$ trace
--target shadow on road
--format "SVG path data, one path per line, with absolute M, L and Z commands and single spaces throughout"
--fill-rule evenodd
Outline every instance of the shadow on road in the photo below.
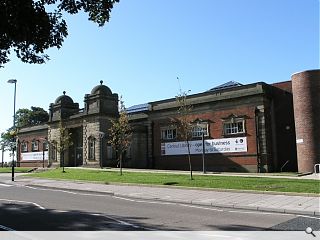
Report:
M 148 225 L 138 221 L 145 218 L 129 217 L 122 217 L 110 215 L 99 215 L 98 213 L 94 213 L 78 211 L 72 211 L 60 212 L 48 209 L 44 210 L 34 206 L 25 204 L 3 203 L 0 206 L 0 225 L 19 231 L 100 231 L 106 231 L 110 230 L 115 231 L 134 231 L 157 230 L 187 230 L 185 229 L 171 229 L 167 227 Z

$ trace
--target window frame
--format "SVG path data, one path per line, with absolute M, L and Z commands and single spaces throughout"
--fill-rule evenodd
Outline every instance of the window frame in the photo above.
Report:
M 90 136 L 88 139 L 88 160 L 90 160 L 94 161 L 96 159 L 95 157 L 96 143 L 96 139 L 94 137 Z M 91 145 L 92 144 L 94 145 Z
M 230 136 L 234 135 L 245 134 L 246 132 L 245 123 L 245 119 L 241 118 L 233 118 L 229 120 L 225 120 L 223 123 L 223 132 L 224 136 Z M 243 131 L 239 131 L 240 127 L 239 128 L 239 124 L 241 124 L 242 130 Z
M 177 138 L 177 127 L 175 126 L 169 126 L 165 127 L 161 127 L 160 130 L 161 140 L 173 140 Z
M 28 152 L 28 142 L 24 141 L 22 142 L 21 143 L 21 152 Z
M 202 137 L 202 133 L 204 137 L 208 137 L 209 135 L 209 124 L 206 122 L 202 122 L 199 124 L 194 124 L 192 128 L 191 134 L 192 138 L 198 138 Z M 203 133 L 204 131 L 204 135 Z
M 36 152 L 39 151 L 39 141 L 37 140 L 33 140 L 31 143 L 31 150 L 32 152 Z

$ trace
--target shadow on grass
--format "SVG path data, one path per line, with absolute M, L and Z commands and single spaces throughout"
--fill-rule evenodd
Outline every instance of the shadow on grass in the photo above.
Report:
M 163 183 L 163 185 L 178 185 L 180 183 L 176 182 L 167 182 Z

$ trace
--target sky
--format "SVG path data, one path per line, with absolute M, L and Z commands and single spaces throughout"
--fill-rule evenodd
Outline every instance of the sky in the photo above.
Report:
M 67 21 L 69 34 L 61 49 L 51 48 L 47 52 L 51 59 L 46 64 L 34 65 L 23 63 L 12 54 L 10 62 L 0 69 L 0 133 L 12 126 L 13 118 L 13 101 L 14 85 L 7 83 L 7 79 L 17 79 L 17 88 L 16 109 L 38 106 L 48 110 L 49 106 L 63 91 L 82 107 L 84 98 L 101 80 L 115 93 L 121 95 L 127 107 L 140 104 L 175 97 L 179 92 L 180 87 L 184 91 L 191 90 L 190 94 L 202 92 L 231 80 L 244 84 L 259 82 L 273 83 L 290 80 L 292 74 L 301 71 L 320 68 L 319 63 L 319 0 L 163 0 L 159 1 L 143 0 L 121 0 L 112 10 L 110 22 L 101 28 L 87 20 L 88 16 L 83 13 L 76 15 L 64 15 Z

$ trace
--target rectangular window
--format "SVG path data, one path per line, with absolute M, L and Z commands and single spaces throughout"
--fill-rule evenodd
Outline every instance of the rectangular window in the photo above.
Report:
M 224 134 L 226 135 L 230 135 L 242 133 L 245 133 L 244 128 L 244 120 L 234 120 L 236 121 L 229 122 L 225 122 L 224 125 Z
M 166 128 L 162 128 L 161 131 L 161 139 L 164 140 L 171 140 L 176 138 L 177 131 L 175 127 L 168 127 Z
M 39 150 L 39 146 L 38 141 L 32 141 L 32 151 L 38 151 Z
M 206 123 L 202 123 L 200 124 L 194 125 L 192 129 L 192 136 L 193 138 L 202 137 L 202 134 L 204 134 L 204 136 L 208 136 L 209 135 L 208 130 L 208 124 Z
M 22 142 L 21 145 L 21 151 L 24 152 L 28 152 L 28 146 L 27 142 Z

